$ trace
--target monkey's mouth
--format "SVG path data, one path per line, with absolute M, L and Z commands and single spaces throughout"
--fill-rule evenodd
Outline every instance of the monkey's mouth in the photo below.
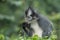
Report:
M 35 18 L 33 17 L 29 18 L 26 19 L 29 21 L 35 20 Z
M 32 21 L 32 17 L 28 18 L 30 17 L 26 17 L 25 20 L 30 21 Z

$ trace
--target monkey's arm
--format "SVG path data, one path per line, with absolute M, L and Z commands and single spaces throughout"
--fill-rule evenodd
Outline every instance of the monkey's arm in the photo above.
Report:
M 23 29 L 26 33 L 28 36 L 32 36 L 32 31 L 34 31 L 30 28 L 30 24 L 29 24 L 25 22 L 22 24 Z

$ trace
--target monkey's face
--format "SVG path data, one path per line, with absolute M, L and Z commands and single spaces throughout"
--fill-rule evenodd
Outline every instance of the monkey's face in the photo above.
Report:
M 37 18 L 35 13 L 33 9 L 32 8 L 28 8 L 25 13 L 25 20 L 29 22 L 34 21 L 32 20 L 36 20 L 36 18 Z

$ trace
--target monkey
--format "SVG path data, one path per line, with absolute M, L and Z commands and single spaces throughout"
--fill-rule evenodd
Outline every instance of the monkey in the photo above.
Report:
M 53 30 L 53 25 L 51 21 L 45 16 L 41 14 L 36 13 L 33 9 L 34 8 L 30 7 L 25 11 L 25 15 L 24 19 L 25 17 L 25 22 L 23 23 L 22 24 L 23 29 L 26 33 L 28 36 L 32 36 L 37 35 L 40 37 L 45 37 L 46 36 L 50 37 L 51 34 Z

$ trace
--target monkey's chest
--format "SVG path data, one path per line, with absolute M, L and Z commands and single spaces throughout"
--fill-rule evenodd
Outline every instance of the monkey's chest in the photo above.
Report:
M 31 28 L 34 30 L 33 35 L 34 36 L 35 35 L 39 35 L 37 36 L 42 37 L 42 33 L 43 31 L 40 27 L 36 21 L 32 23 L 31 24 Z

